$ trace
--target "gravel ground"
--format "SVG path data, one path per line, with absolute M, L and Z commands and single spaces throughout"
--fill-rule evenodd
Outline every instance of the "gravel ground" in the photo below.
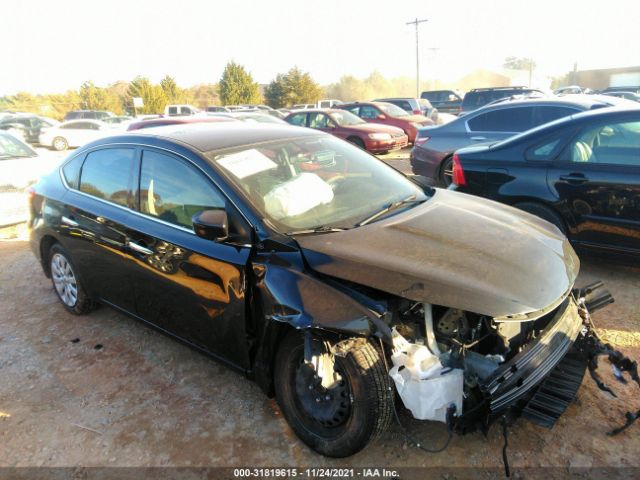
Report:
M 350 458 L 339 460 L 320 457 L 298 441 L 284 420 L 274 400 L 266 398 L 256 385 L 204 356 L 105 306 L 85 317 L 72 316 L 63 309 L 18 229 L 12 232 L 19 237 L 11 241 L 0 241 L 0 256 L 4 267 L 0 273 L 0 441 L 0 466 L 327 466 L 452 467 L 501 468 L 502 435 L 499 428 L 493 428 L 486 438 L 479 433 L 454 438 L 445 453 L 428 455 L 406 443 L 397 425 L 362 452 Z M 521 420 L 510 428 L 509 453 L 513 470 L 529 467 L 560 467 L 552 471 L 561 473 L 582 467 L 639 467 L 640 441 L 637 424 L 614 439 L 604 433 L 622 422 L 625 411 L 640 407 L 636 388 L 615 383 L 605 361 L 600 371 L 619 396 L 617 400 L 598 390 L 587 375 L 576 400 L 551 431 Z M 593 260 L 584 261 L 579 284 L 602 278 L 617 299 L 615 304 L 595 314 L 595 321 L 626 354 L 637 359 L 640 316 L 637 299 L 640 283 L 640 269 Z M 445 439 L 444 425 L 401 417 L 411 434 L 436 447 Z

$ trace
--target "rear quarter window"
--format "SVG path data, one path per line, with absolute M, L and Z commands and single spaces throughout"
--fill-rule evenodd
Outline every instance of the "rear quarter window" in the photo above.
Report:
M 80 173 L 84 158 L 85 158 L 83 154 L 74 158 L 65 164 L 62 169 L 62 173 L 64 178 L 66 182 L 69 187 L 74 189 L 78 189 L 79 185 L 79 179 Z

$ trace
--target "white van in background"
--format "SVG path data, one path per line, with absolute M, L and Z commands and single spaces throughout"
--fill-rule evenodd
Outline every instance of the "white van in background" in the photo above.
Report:
M 194 115 L 200 112 L 200 110 L 190 105 L 167 105 L 164 112 L 165 116 L 183 116 Z

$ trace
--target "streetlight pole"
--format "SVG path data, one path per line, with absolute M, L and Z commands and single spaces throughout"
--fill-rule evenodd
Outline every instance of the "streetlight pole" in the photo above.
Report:
M 405 23 L 408 25 L 415 25 L 416 43 L 416 97 L 419 97 L 420 93 L 419 78 L 419 32 L 418 27 L 420 23 L 423 23 L 429 21 L 426 19 L 418 20 L 417 16 L 414 21 Z

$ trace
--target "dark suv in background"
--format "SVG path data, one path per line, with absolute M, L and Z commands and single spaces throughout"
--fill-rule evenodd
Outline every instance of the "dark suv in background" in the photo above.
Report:
M 464 95 L 461 94 L 453 90 L 434 90 L 432 91 L 426 91 L 421 93 L 421 98 L 429 101 L 439 112 L 444 113 L 454 114 L 456 115 L 460 113 Z
M 415 174 L 432 178 L 446 186 L 451 183 L 453 153 L 460 148 L 475 144 L 499 141 L 542 124 L 583 111 L 616 105 L 634 105 L 629 101 L 612 97 L 589 95 L 567 95 L 560 97 L 549 97 L 541 99 L 508 100 L 485 107 L 440 126 L 420 129 L 410 156 L 412 169 Z
M 545 95 L 542 91 L 521 86 L 512 86 L 508 87 L 494 87 L 473 89 L 466 93 L 462 102 L 460 113 L 465 114 L 478 109 L 488 104 L 500 99 L 517 95 L 529 95 L 533 93 Z

